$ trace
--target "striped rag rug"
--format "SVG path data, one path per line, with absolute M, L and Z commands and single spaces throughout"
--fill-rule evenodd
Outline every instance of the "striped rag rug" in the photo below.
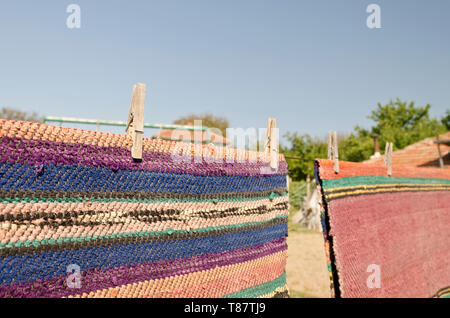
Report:
M 322 195 L 322 222 L 331 279 L 332 293 L 335 297 L 448 297 L 450 293 L 450 170 L 438 169 L 392 167 L 392 176 L 387 176 L 387 167 L 357 163 L 341 162 L 339 174 L 334 173 L 333 162 L 329 160 L 316 160 L 315 165 L 315 172 Z
M 131 157 L 132 138 L 124 135 L 65 128 L 35 123 L 0 120 L 0 297 L 287 297 L 286 279 L 288 196 L 286 186 L 287 165 L 281 154 L 278 170 L 273 174 L 261 153 L 156 139 L 143 139 L 143 161 L 135 162 Z M 234 158 L 233 163 L 222 160 L 230 157 Z

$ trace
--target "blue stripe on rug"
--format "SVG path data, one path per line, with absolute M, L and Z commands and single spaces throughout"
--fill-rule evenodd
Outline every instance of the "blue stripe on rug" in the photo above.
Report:
M 79 265 L 82 272 L 92 268 L 105 270 L 115 267 L 165 260 L 185 258 L 203 254 L 222 252 L 227 252 L 238 249 L 263 244 L 287 236 L 287 223 L 282 223 L 270 227 L 240 232 L 233 232 L 221 235 L 211 236 L 194 239 L 162 241 L 106 246 L 82 249 L 71 249 L 45 252 L 32 254 L 16 255 L 5 257 L 0 257 L 0 284 L 5 285 L 23 282 L 30 282 L 39 279 L 44 279 L 67 274 L 67 265 L 74 264 Z
M 115 171 L 107 168 L 69 165 L 47 165 L 35 166 L 20 164 L 0 163 L 0 190 L 24 190 L 79 191 L 89 192 L 94 191 L 146 192 L 153 193 L 183 193 L 192 194 L 238 192 L 261 192 L 286 186 L 286 175 L 260 176 L 198 176 L 185 174 L 165 173 L 141 170 L 121 170 Z

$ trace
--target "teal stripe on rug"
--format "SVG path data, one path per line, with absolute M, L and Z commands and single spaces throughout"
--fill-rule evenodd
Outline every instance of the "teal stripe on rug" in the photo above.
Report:
M 327 189 L 352 186 L 365 185 L 390 184 L 427 184 L 440 185 L 438 184 L 450 185 L 450 179 L 424 178 L 413 178 L 399 177 L 377 176 L 356 176 L 354 177 L 346 177 L 338 179 L 326 179 L 322 180 L 323 188 Z
M 286 285 L 286 273 L 284 273 L 274 280 L 268 282 L 260 285 L 255 286 L 230 294 L 223 296 L 223 298 L 254 298 L 258 297 L 274 292 L 277 288 L 282 287 Z

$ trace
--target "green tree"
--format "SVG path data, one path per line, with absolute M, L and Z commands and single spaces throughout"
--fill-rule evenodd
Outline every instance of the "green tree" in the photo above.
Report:
M 197 115 L 193 114 L 179 118 L 172 123 L 182 125 L 193 125 L 195 120 L 202 120 L 202 125 L 211 128 L 216 128 L 220 130 L 225 137 L 226 135 L 226 130 L 229 126 L 229 122 L 225 117 L 215 116 L 210 113 L 203 113 L 205 114 Z
M 36 122 L 40 122 L 43 120 L 42 119 L 37 113 L 33 112 L 32 113 L 26 112 L 11 108 L 5 107 L 3 107 L 0 111 L 0 118 L 11 120 L 24 121 Z
M 348 161 L 360 162 L 369 159 L 374 150 L 373 136 L 377 134 L 381 152 L 383 152 L 387 142 L 393 142 L 394 149 L 401 149 L 411 144 L 429 137 L 439 135 L 447 130 L 445 116 L 441 121 L 430 118 L 429 111 L 431 107 L 428 103 L 426 106 L 415 106 L 414 102 L 402 102 L 399 98 L 395 101 L 391 101 L 385 105 L 378 103 L 377 108 L 371 112 L 368 118 L 373 120 L 375 124 L 371 129 L 366 129 L 356 126 L 353 133 L 339 144 L 340 159 Z
M 441 120 L 442 124 L 446 127 L 447 130 L 450 130 L 450 110 L 446 110 L 446 112 L 444 116 Z
M 340 160 L 358 162 L 368 159 L 373 153 L 374 147 L 374 143 L 372 135 L 368 131 L 360 128 L 361 127 L 355 127 L 355 132 L 351 134 L 347 137 L 342 139 L 339 143 L 339 154 Z
M 444 124 L 436 119 L 431 119 L 429 115 L 429 110 L 431 107 L 428 103 L 425 107 L 415 106 L 414 102 L 403 102 L 398 99 L 394 102 L 392 101 L 385 105 L 378 104 L 377 109 L 373 110 L 368 118 L 372 119 L 375 123 L 371 130 L 372 134 L 378 134 L 381 149 L 384 149 L 385 143 L 389 141 L 394 143 L 394 149 L 401 149 L 411 144 L 431 136 L 435 136 L 446 131 Z
M 328 150 L 327 140 L 325 138 L 321 139 L 316 137 L 312 137 L 307 134 L 302 135 L 288 133 L 283 136 L 290 142 L 290 146 L 288 147 L 280 145 L 280 151 L 287 156 L 295 156 L 308 160 L 287 159 L 291 178 L 294 180 L 300 180 L 305 179 L 307 175 L 313 176 L 313 161 L 308 159 L 322 158 L 326 158 Z

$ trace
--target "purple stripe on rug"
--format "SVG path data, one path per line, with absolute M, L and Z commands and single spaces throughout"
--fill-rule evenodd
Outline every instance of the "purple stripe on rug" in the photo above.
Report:
M 191 258 L 155 262 L 128 266 L 124 266 L 107 270 L 91 270 L 81 273 L 81 288 L 77 289 L 67 287 L 67 275 L 26 283 L 14 284 L 6 286 L 0 286 L 0 298 L 35 298 L 46 297 L 57 298 L 99 290 L 118 286 L 180 275 L 188 274 L 194 272 L 212 269 L 218 267 L 249 261 L 282 251 L 287 249 L 285 237 L 271 242 L 229 252 L 214 253 L 196 256 Z
M 255 162 L 243 162 L 227 163 L 224 159 L 219 162 L 210 162 L 213 158 L 204 158 L 193 156 L 181 156 L 174 157 L 171 153 L 155 152 L 143 152 L 143 159 L 141 163 L 134 162 L 128 149 L 117 147 L 103 147 L 81 144 L 46 141 L 17 138 L 3 137 L 0 142 L 0 163 L 39 165 L 49 163 L 56 165 L 79 165 L 105 167 L 114 170 L 147 170 L 159 172 L 184 173 L 194 175 L 228 175 L 251 176 L 262 176 L 261 168 L 269 167 L 269 163 Z M 283 160 L 279 165 L 277 174 L 287 174 L 287 163 Z

